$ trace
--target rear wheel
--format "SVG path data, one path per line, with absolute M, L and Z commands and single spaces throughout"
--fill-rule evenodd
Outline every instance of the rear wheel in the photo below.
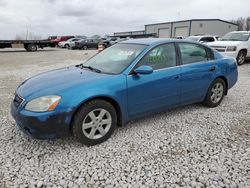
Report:
M 72 124 L 72 128 L 73 134 L 77 141 L 78 141 L 86 145 L 95 145 L 103 142 L 110 138 L 116 127 L 117 121 L 117 117 L 115 108 L 108 102 L 103 100 L 94 100 L 87 103 L 82 106 L 79 110 L 74 117 L 73 123 Z
M 27 51 L 32 52 L 37 51 L 37 45 L 35 44 L 29 44 L 28 43 L 27 48 L 25 48 Z
M 244 63 L 246 59 L 246 52 L 242 50 L 240 51 L 239 52 L 237 57 L 237 61 L 238 65 L 240 65 L 244 64 Z
M 215 107 L 219 105 L 223 99 L 226 92 L 226 85 L 223 79 L 219 78 L 217 78 L 210 86 L 207 93 L 206 97 L 203 103 L 206 106 L 211 107 Z
M 87 46 L 82 46 L 84 47 L 81 49 L 86 50 L 89 48 Z

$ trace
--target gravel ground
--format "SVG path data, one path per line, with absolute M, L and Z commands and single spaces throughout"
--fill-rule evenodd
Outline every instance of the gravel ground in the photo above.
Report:
M 129 123 L 127 126 L 117 129 L 112 137 L 106 142 L 96 146 L 90 147 L 83 146 L 70 137 L 54 140 L 41 140 L 31 139 L 15 128 L 15 123 L 9 113 L 9 108 L 15 89 L 21 81 L 35 74 L 56 68 L 76 64 L 96 53 L 96 51 L 74 51 L 53 49 L 53 50 L 41 51 L 30 53 L 24 51 L 0 50 L 0 187 L 183 187 L 250 187 L 250 66 L 249 62 L 239 68 L 239 80 L 237 84 L 229 93 L 219 107 L 210 109 L 198 104 L 178 108 Z

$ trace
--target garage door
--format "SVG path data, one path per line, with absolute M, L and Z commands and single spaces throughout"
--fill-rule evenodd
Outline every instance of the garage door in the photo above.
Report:
M 175 37 L 182 36 L 183 37 L 187 37 L 188 35 L 188 27 L 175 27 L 175 31 L 174 34 L 175 32 Z
M 168 28 L 161 28 L 160 30 L 159 28 L 159 33 L 158 34 L 159 38 L 169 38 L 170 36 L 170 29 Z

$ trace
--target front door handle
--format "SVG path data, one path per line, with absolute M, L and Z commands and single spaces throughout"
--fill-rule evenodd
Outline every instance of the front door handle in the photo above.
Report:
M 180 77 L 180 75 L 177 75 L 173 77 L 173 79 L 178 80 Z
M 213 66 L 209 68 L 210 73 L 211 72 L 216 70 L 216 68 L 217 67 Z

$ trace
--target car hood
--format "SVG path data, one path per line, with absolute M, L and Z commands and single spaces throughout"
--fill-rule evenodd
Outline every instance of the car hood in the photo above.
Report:
M 81 85 L 86 84 L 98 79 L 102 79 L 105 77 L 109 77 L 113 75 L 111 75 L 98 73 L 87 70 L 81 69 L 74 66 L 70 67 L 68 67 L 46 72 L 30 78 L 23 82 L 17 89 L 16 93 L 25 99 L 38 97 L 46 95 L 54 95 L 59 94 L 57 95 L 63 94 L 64 89 L 68 89 L 77 85 Z
M 207 45 L 212 46 L 236 46 L 241 43 L 243 42 L 240 41 L 217 41 L 213 42 L 207 43 Z

